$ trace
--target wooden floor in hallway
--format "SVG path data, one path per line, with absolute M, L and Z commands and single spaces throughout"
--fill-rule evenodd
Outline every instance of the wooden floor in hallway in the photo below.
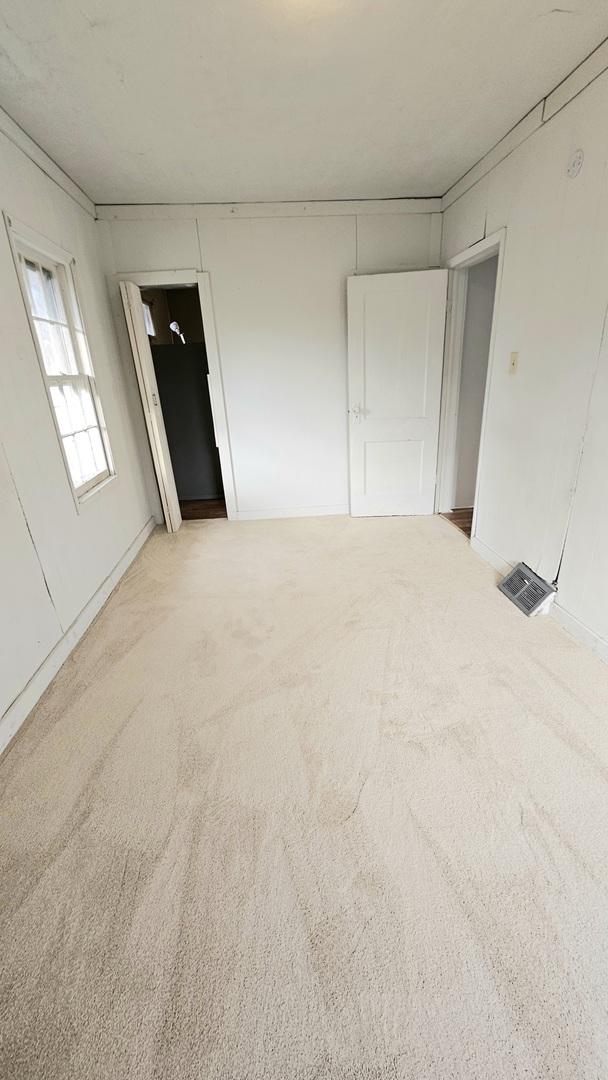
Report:
M 470 508 L 459 508 L 449 512 L 444 512 L 441 516 L 448 521 L 462 532 L 469 538 L 471 537 L 473 515 L 474 511 L 472 507 Z
M 183 520 L 196 520 L 218 518 L 225 518 L 227 514 L 225 501 L 222 497 L 218 499 L 198 499 L 180 500 L 180 511 Z

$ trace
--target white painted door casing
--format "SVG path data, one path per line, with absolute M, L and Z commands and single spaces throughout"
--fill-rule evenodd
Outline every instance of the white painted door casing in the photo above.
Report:
M 178 530 L 182 522 L 178 496 L 176 488 L 151 351 L 144 321 L 140 289 L 134 282 L 120 281 L 120 289 L 142 402 L 167 530 L 172 533 Z
M 348 335 L 350 494 L 352 516 L 376 516 L 430 514 L 434 513 L 448 271 L 444 270 L 420 271 L 358 276 L 348 278 Z

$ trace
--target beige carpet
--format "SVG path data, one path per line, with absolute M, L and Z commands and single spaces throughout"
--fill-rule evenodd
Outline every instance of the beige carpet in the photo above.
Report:
M 451 525 L 440 519 L 326 519 L 233 524 L 223 521 L 186 524 L 176 538 L 157 531 L 0 764 L 0 969 L 0 1074 L 4 1080 L 197 1080 L 599 1080 L 608 1076 L 608 670 L 550 620 L 525 620 L 494 588 L 495 576 Z

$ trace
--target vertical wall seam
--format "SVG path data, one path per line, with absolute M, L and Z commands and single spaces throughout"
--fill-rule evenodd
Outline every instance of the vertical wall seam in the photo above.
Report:
M 198 262 L 198 268 L 200 272 L 204 272 L 203 268 L 202 249 L 200 234 L 199 221 L 198 217 L 194 218 L 195 223 L 199 261 Z
M 606 334 L 608 327 L 608 300 L 605 306 L 601 333 L 595 368 L 588 396 L 585 418 L 573 485 L 569 502 L 565 531 L 556 575 L 553 584 L 557 585 L 565 553 L 569 533 L 572 521 L 582 465 L 590 420 L 592 403 L 600 369 L 600 364 L 606 341 Z
M 46 575 L 45 571 L 23 504 L 21 497 L 4 444 L 0 438 L 0 449 L 7 466 L 9 477 L 20 507 L 21 513 L 37 559 L 47 593 L 58 621 L 60 628 L 64 631 L 63 625 L 59 616 Z

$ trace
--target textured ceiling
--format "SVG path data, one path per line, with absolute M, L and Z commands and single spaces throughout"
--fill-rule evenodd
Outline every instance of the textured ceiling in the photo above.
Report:
M 608 34 L 607 0 L 566 0 L 563 8 L 536 0 L 159 0 L 155 3 L 130 0 L 0 0 L 0 104 L 96 202 L 156 202 L 289 200 L 440 195 Z

